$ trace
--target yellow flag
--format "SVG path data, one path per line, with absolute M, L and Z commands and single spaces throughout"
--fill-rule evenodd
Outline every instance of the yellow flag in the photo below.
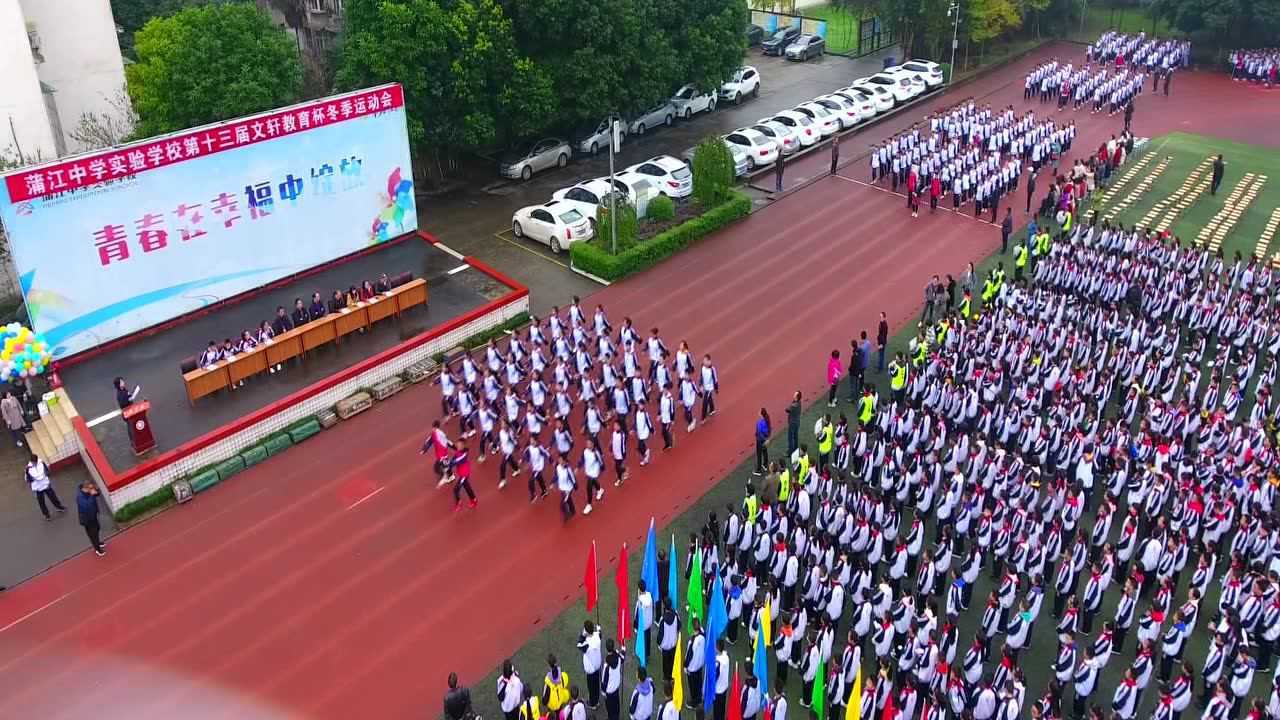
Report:
M 855 681 L 851 694 L 846 705 L 846 711 L 845 720 L 861 720 L 862 716 L 862 679 L 861 666 L 857 670 Z
M 683 677 L 683 648 L 682 637 L 678 634 L 673 663 L 672 668 L 672 702 L 677 713 L 682 710 L 684 696 L 682 675 Z
M 759 635 L 763 635 L 763 641 L 767 648 L 772 645 L 771 621 L 771 596 L 767 596 L 761 617 L 760 626 L 758 630 L 758 642 L 759 640 Z

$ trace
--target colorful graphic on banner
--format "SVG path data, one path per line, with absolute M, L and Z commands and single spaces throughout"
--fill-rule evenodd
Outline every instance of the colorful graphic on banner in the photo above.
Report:
M 77 353 L 272 281 L 418 229 L 402 89 L 391 84 L 20 171 L 5 176 L 0 191 L 0 218 L 7 232 L 34 330 L 47 340 L 55 358 Z

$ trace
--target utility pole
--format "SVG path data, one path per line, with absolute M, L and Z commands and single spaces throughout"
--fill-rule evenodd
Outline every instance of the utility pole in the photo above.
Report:
M 617 190 L 615 183 L 614 154 L 620 149 L 621 129 L 621 120 L 615 119 L 611 122 L 610 133 L 610 142 L 609 159 L 610 175 L 609 212 L 611 236 L 611 253 L 617 255 L 616 242 L 616 200 Z
M 960 5 L 958 0 L 952 0 L 948 9 L 948 17 L 953 19 L 953 39 L 951 51 L 950 70 L 950 77 L 947 78 L 948 83 L 953 82 L 955 71 L 955 58 L 958 45 L 958 29 L 960 18 Z

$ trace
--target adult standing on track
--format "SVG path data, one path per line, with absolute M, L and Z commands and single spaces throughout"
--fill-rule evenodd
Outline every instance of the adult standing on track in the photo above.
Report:
M 51 484 L 48 465 L 34 453 L 30 453 L 28 463 L 26 467 L 26 478 L 32 491 L 35 495 L 40 509 L 46 521 L 52 520 L 52 516 L 47 507 L 46 500 L 52 503 L 59 514 L 65 513 L 66 509 L 61 502 Z
M 1027 187 L 1026 198 L 1026 207 L 1025 212 L 1029 214 L 1036 187 L 1036 177 L 1037 173 L 1033 171 L 1033 172 L 1029 174 L 1026 187 Z
M 792 401 L 787 408 L 787 456 L 790 457 L 796 450 L 799 446 L 799 426 L 802 409 L 801 403 L 802 397 L 801 391 L 797 390 L 794 394 Z
M 756 452 L 756 467 L 753 474 L 757 476 L 762 476 L 767 468 L 769 462 L 768 453 L 766 445 L 771 431 L 771 422 L 766 408 L 761 408 L 759 417 L 756 423 L 755 430 Z
M 1215 195 L 1222 182 L 1225 170 L 1225 162 L 1222 154 L 1219 154 L 1213 163 L 1212 172 L 1211 195 Z
M 840 360 L 840 354 L 838 350 L 832 350 L 827 363 L 826 373 L 826 377 L 829 388 L 827 406 L 832 407 L 836 407 L 836 399 L 841 377 L 842 366 Z
M 1008 241 L 1014 229 L 1014 225 L 1012 215 L 1012 207 L 1007 207 L 1006 215 L 1001 225 L 1002 244 L 1001 249 L 1002 255 L 1008 251 Z
M 832 135 L 831 155 L 830 174 L 832 175 L 836 175 L 838 166 L 839 154 L 839 134 Z
M 81 484 L 76 498 L 79 520 L 96 553 L 100 557 L 105 556 L 105 548 L 100 538 L 100 526 L 98 518 L 99 509 L 97 501 L 98 489 L 92 481 L 87 480 Z
M 877 334 L 877 347 L 878 353 L 877 370 L 882 373 L 886 370 L 885 356 L 889 333 L 889 328 L 886 314 L 882 311 L 880 315 Z

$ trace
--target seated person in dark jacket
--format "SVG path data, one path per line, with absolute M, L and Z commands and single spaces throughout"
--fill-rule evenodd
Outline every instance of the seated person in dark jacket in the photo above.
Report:
M 294 327 L 299 327 L 306 324 L 312 319 L 309 311 L 301 298 L 295 298 L 295 307 L 291 318 Z
M 309 310 L 311 320 L 315 320 L 325 316 L 328 312 L 319 292 L 313 292 L 312 301 Z
M 382 273 L 374 287 L 378 293 L 383 293 L 387 292 L 391 289 L 389 279 L 387 273 Z
M 329 302 L 329 313 L 338 313 L 347 307 L 347 304 L 345 296 L 341 290 L 334 290 L 331 298 Z
M 283 306 L 278 306 L 276 316 L 271 322 L 271 327 L 275 335 L 280 335 L 291 330 L 296 326 L 292 322 Z M 297 303 L 300 309 L 301 302 L 299 299 Z

